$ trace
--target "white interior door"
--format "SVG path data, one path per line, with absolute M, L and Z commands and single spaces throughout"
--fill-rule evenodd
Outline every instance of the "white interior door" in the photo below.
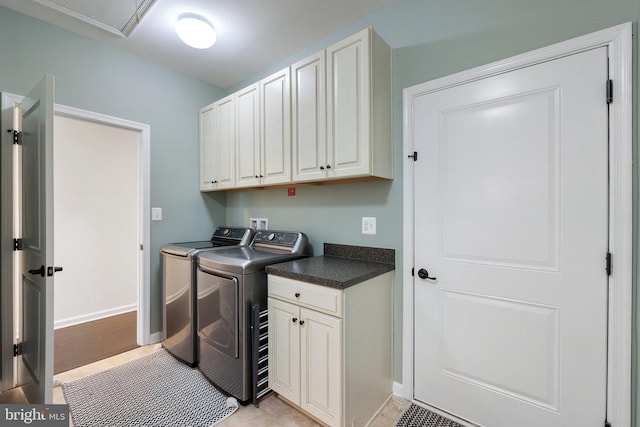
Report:
M 414 398 L 481 425 L 496 427 L 602 426 L 606 415 L 607 285 L 605 259 L 608 249 L 608 119 L 606 99 L 607 49 L 603 47 L 532 66 L 414 97 L 411 116 L 414 146 L 420 157 L 415 164 Z
M 54 81 L 53 76 L 47 75 L 25 98 L 21 106 L 22 116 L 22 197 L 23 202 L 22 217 L 22 233 L 23 239 L 21 293 L 21 314 L 22 354 L 19 362 L 19 370 L 24 392 L 30 403 L 51 403 L 53 388 L 53 294 L 55 268 L 53 264 L 54 259 L 53 238 L 53 143 Z

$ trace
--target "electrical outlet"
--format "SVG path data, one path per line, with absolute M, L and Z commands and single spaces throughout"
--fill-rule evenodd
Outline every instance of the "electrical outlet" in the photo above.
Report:
M 254 230 L 263 230 L 268 229 L 268 218 L 250 218 L 250 222 L 249 227 Z
M 362 234 L 366 234 L 375 235 L 376 233 L 376 217 L 362 217 Z

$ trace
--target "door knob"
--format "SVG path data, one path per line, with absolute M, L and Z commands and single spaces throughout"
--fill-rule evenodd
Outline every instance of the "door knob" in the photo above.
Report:
M 428 272 L 426 269 L 422 268 L 418 271 L 418 275 L 420 279 L 424 279 L 435 280 L 438 278 L 436 277 L 430 277 Z
M 28 273 L 34 275 L 41 275 L 43 278 L 45 275 L 45 266 L 43 265 L 38 269 L 34 269 L 28 270 Z

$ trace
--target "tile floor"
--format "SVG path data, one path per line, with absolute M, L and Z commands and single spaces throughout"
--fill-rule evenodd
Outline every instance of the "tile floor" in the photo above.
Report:
M 232 415 L 217 426 L 223 427 L 239 427 L 243 426 L 260 427 L 312 427 L 320 425 L 273 394 L 261 401 L 258 409 L 253 405 L 242 406 Z M 93 373 L 98 372 L 140 357 L 150 353 L 160 348 L 160 344 L 156 344 L 138 348 L 97 362 L 55 375 L 54 380 L 53 404 L 66 404 L 61 385 L 64 382 L 71 381 Z M 388 427 L 393 426 L 410 404 L 408 400 L 393 396 L 370 424 L 370 427 Z M 10 391 L 0 394 L 0 403 L 27 403 L 22 393 L 18 388 Z M 74 425 L 70 421 L 70 426 Z

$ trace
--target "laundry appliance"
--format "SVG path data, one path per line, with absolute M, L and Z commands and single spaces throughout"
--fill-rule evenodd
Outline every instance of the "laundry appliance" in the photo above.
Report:
M 210 240 L 168 244 L 161 248 L 163 295 L 163 336 L 162 345 L 172 355 L 191 366 L 197 365 L 196 334 L 196 301 L 195 296 L 196 256 L 203 251 L 211 250 L 220 247 L 248 246 L 251 242 L 254 231 L 248 228 L 218 227 L 214 232 Z
M 247 402 L 251 398 L 253 386 L 251 331 L 251 309 L 257 304 L 267 310 L 267 278 L 265 266 L 304 257 L 309 255 L 308 237 L 300 232 L 258 230 L 249 246 L 239 246 L 208 251 L 198 254 L 196 279 L 197 287 L 197 321 L 199 360 L 199 369 L 209 380 L 219 388 L 243 402 Z

